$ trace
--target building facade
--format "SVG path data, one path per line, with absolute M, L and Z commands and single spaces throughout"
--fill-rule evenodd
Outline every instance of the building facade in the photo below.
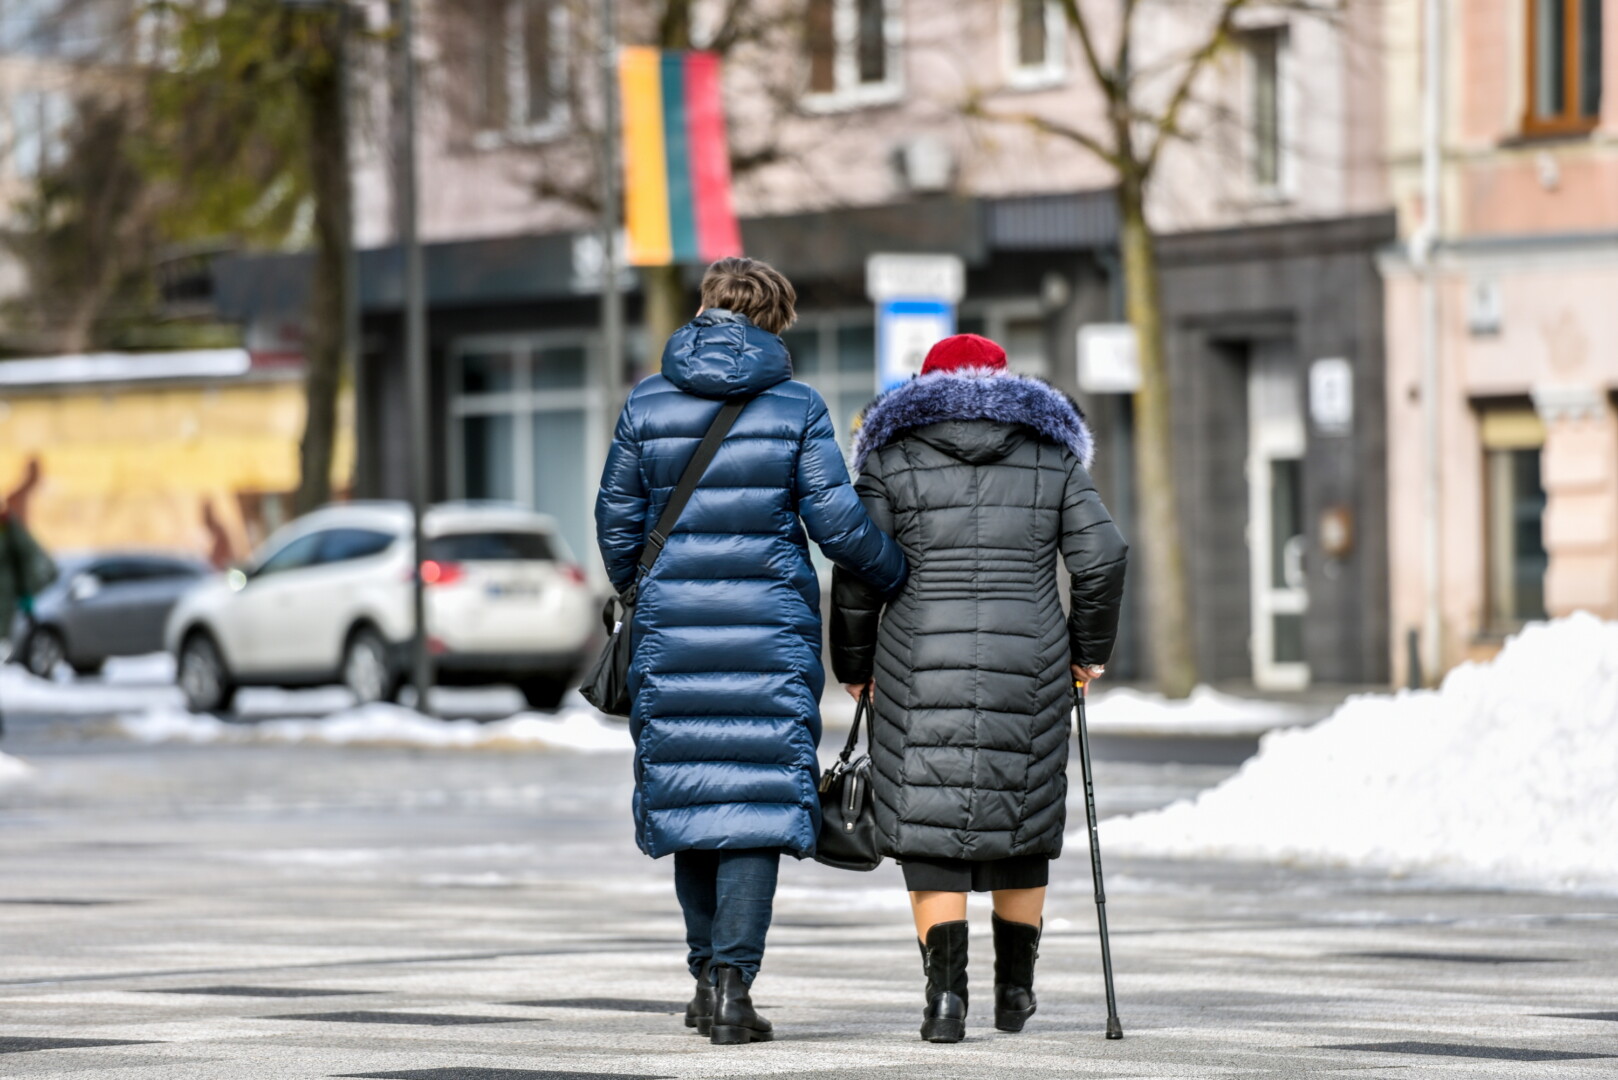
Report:
M 1408 676 L 1406 637 L 1427 621 L 1427 529 L 1436 528 L 1441 556 L 1437 581 L 1441 669 L 1495 651 L 1505 635 L 1526 621 L 1586 609 L 1609 619 L 1618 615 L 1618 316 L 1618 96 L 1618 3 L 1606 0 L 1470 0 L 1445 4 L 1440 231 L 1433 263 L 1438 299 L 1436 406 L 1441 497 L 1434 520 L 1426 513 L 1422 468 L 1427 457 L 1423 403 L 1423 285 L 1420 269 L 1397 248 L 1385 259 L 1394 665 L 1401 681 Z M 1410 237 L 1424 220 L 1420 194 L 1418 72 L 1391 80 L 1388 102 L 1392 192 L 1403 236 Z M 1426 32 L 1417 2 L 1388 5 L 1388 37 L 1418 43 Z
M 1255 4 L 1200 85 L 1188 140 L 1169 147 L 1151 200 L 1154 225 L 1164 234 L 1164 288 L 1177 429 L 1184 434 L 1181 494 L 1190 531 L 1202 668 L 1207 676 L 1284 687 L 1319 680 L 1373 682 L 1387 677 L 1383 503 L 1381 291 L 1374 284 L 1376 251 L 1392 234 L 1376 149 L 1383 144 L 1378 21 L 1356 11 L 1340 23 Z M 1122 317 L 1111 172 L 1094 154 L 1035 121 L 1099 131 L 1104 105 L 1056 0 L 773 0 L 756 5 L 692 4 L 692 44 L 721 50 L 744 247 L 786 271 L 799 288 L 801 321 L 787 336 L 800 376 L 823 393 L 844 442 L 876 387 L 875 311 L 864 290 L 865 259 L 880 252 L 956 254 L 968 268 L 958 327 L 1002 340 L 1015 366 L 1079 395 L 1099 431 L 1103 493 L 1127 530 L 1134 508 L 1129 397 L 1082 393 L 1077 368 L 1079 330 Z M 421 165 L 433 384 L 431 430 L 411 432 L 405 424 L 399 274 L 385 146 L 365 148 L 358 169 L 365 346 L 357 397 L 361 494 L 402 495 L 412 440 L 433 445 L 437 496 L 513 499 L 555 513 L 573 547 L 593 548 L 589 511 L 616 408 L 632 382 L 655 368 L 659 347 L 641 334 L 638 280 L 626 274 L 631 333 L 625 370 L 604 371 L 597 325 L 599 276 L 592 201 L 600 143 L 593 5 L 560 0 L 426 4 Z M 228 260 L 217 268 L 220 309 L 251 324 L 255 348 L 276 349 L 279 328 L 296 326 L 304 300 L 297 258 Z M 1130 50 L 1138 71 L 1172 70 L 1218 5 L 1143 3 Z M 1326 359 L 1355 403 L 1351 432 L 1309 423 L 1309 371 Z M 660 2 L 622 3 L 624 44 L 654 42 Z M 1146 677 L 1143 621 L 1130 611 L 1114 670 Z M 1322 546 L 1347 512 L 1355 540 Z M 374 129 L 386 131 L 386 95 L 377 95 Z M 1211 460 L 1228 464 L 1213 486 L 1201 481 Z M 1143 74 L 1148 98 L 1168 86 Z M 692 308 L 699 266 L 685 273 Z M 1085 5 L 1105 20 L 1114 5 Z

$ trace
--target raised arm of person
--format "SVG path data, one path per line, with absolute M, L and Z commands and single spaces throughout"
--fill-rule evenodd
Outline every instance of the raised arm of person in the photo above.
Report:
M 1062 519 L 1062 553 L 1071 577 L 1071 611 L 1068 624 L 1072 665 L 1078 668 L 1095 669 L 1104 666 L 1114 647 L 1125 578 L 1128 546 L 1099 497 L 1089 473 L 1077 459 L 1072 460 L 1067 474 Z
M 872 522 L 853 487 L 825 405 L 819 394 L 811 391 L 805 430 L 799 445 L 794 484 L 799 513 L 808 534 L 834 563 L 873 586 L 884 597 L 893 595 L 905 579 L 907 569 L 904 555 L 896 543 Z
M 879 621 L 885 597 L 869 584 L 839 567 L 833 570 L 831 631 L 831 648 L 834 673 L 839 682 L 849 686 L 867 684 L 874 675 L 874 661 Z M 895 531 L 893 514 L 878 454 L 868 460 L 855 488 L 871 521 L 886 535 L 893 536 Z
M 645 538 L 649 496 L 641 470 L 639 442 L 632 401 L 626 404 L 619 418 L 604 470 L 595 509 L 598 544 L 608 576 L 616 590 L 622 595 L 633 583 Z

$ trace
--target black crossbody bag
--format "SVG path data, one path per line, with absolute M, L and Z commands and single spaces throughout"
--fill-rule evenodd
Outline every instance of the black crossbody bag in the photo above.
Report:
M 691 459 L 642 550 L 635 580 L 624 595 L 610 598 L 603 609 L 603 621 L 609 637 L 600 655 L 584 677 L 581 693 L 589 703 L 602 712 L 623 717 L 630 716 L 633 700 L 629 688 L 629 674 L 632 655 L 633 619 L 640 584 L 661 553 L 671 533 L 726 436 L 745 406 L 746 401 L 728 401 L 721 407 Z
M 868 687 L 861 693 L 848 739 L 838 760 L 823 775 L 819 786 L 822 820 L 815 857 L 816 861 L 837 868 L 858 871 L 873 871 L 884 861 L 878 852 L 871 786 L 873 769 L 868 753 L 853 759 L 863 716 L 868 722 L 873 710 L 870 691 Z

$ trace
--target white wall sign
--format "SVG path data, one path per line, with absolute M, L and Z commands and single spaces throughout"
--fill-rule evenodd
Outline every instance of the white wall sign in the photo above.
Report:
M 1135 393 L 1140 387 L 1141 377 L 1136 332 L 1129 323 L 1097 323 L 1083 326 L 1078 332 L 1077 375 L 1079 388 L 1085 393 Z
M 889 300 L 878 306 L 878 389 L 885 392 L 919 374 L 928 351 L 939 341 L 955 333 L 955 314 L 953 305 L 941 300 Z
M 1347 434 L 1353 427 L 1353 366 L 1345 358 L 1327 358 L 1314 361 L 1310 367 L 1309 378 L 1309 402 L 1311 418 L 1317 430 L 1329 434 Z
M 1469 284 L 1467 298 L 1467 321 L 1469 331 L 1475 335 L 1492 335 L 1500 333 L 1502 327 L 1503 303 L 1499 282 L 1491 278 L 1477 278 Z
M 960 302 L 965 290 L 965 266 L 961 257 L 945 254 L 874 254 L 867 259 L 867 294 L 876 303 L 894 299 L 925 299 L 940 300 L 952 305 Z

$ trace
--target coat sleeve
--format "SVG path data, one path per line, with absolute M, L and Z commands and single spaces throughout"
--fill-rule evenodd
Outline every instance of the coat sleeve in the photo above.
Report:
M 1067 476 L 1062 519 L 1062 553 L 1071 577 L 1071 610 L 1068 628 L 1072 663 L 1083 666 L 1103 665 L 1111 655 L 1115 641 L 1124 585 L 1128 546 L 1101 501 L 1088 471 L 1075 458 Z
M 875 588 L 839 567 L 833 570 L 831 636 L 832 664 L 837 680 L 846 684 L 864 683 L 872 679 L 878 629 L 884 598 Z M 893 536 L 895 532 L 894 518 L 879 457 L 872 456 L 856 485 L 856 490 L 872 522 L 885 534 Z
M 621 594 L 633 584 L 646 533 L 649 498 L 641 467 L 639 435 L 633 413 L 634 402 L 631 398 L 620 414 L 604 470 L 595 509 L 595 516 L 598 545 L 607 573 L 615 589 Z
M 905 559 L 897 544 L 871 521 L 852 485 L 824 401 L 812 390 L 804 435 L 800 441 L 794 479 L 796 502 L 808 534 L 834 563 L 875 587 L 883 597 L 892 596 L 903 582 L 907 571 Z

